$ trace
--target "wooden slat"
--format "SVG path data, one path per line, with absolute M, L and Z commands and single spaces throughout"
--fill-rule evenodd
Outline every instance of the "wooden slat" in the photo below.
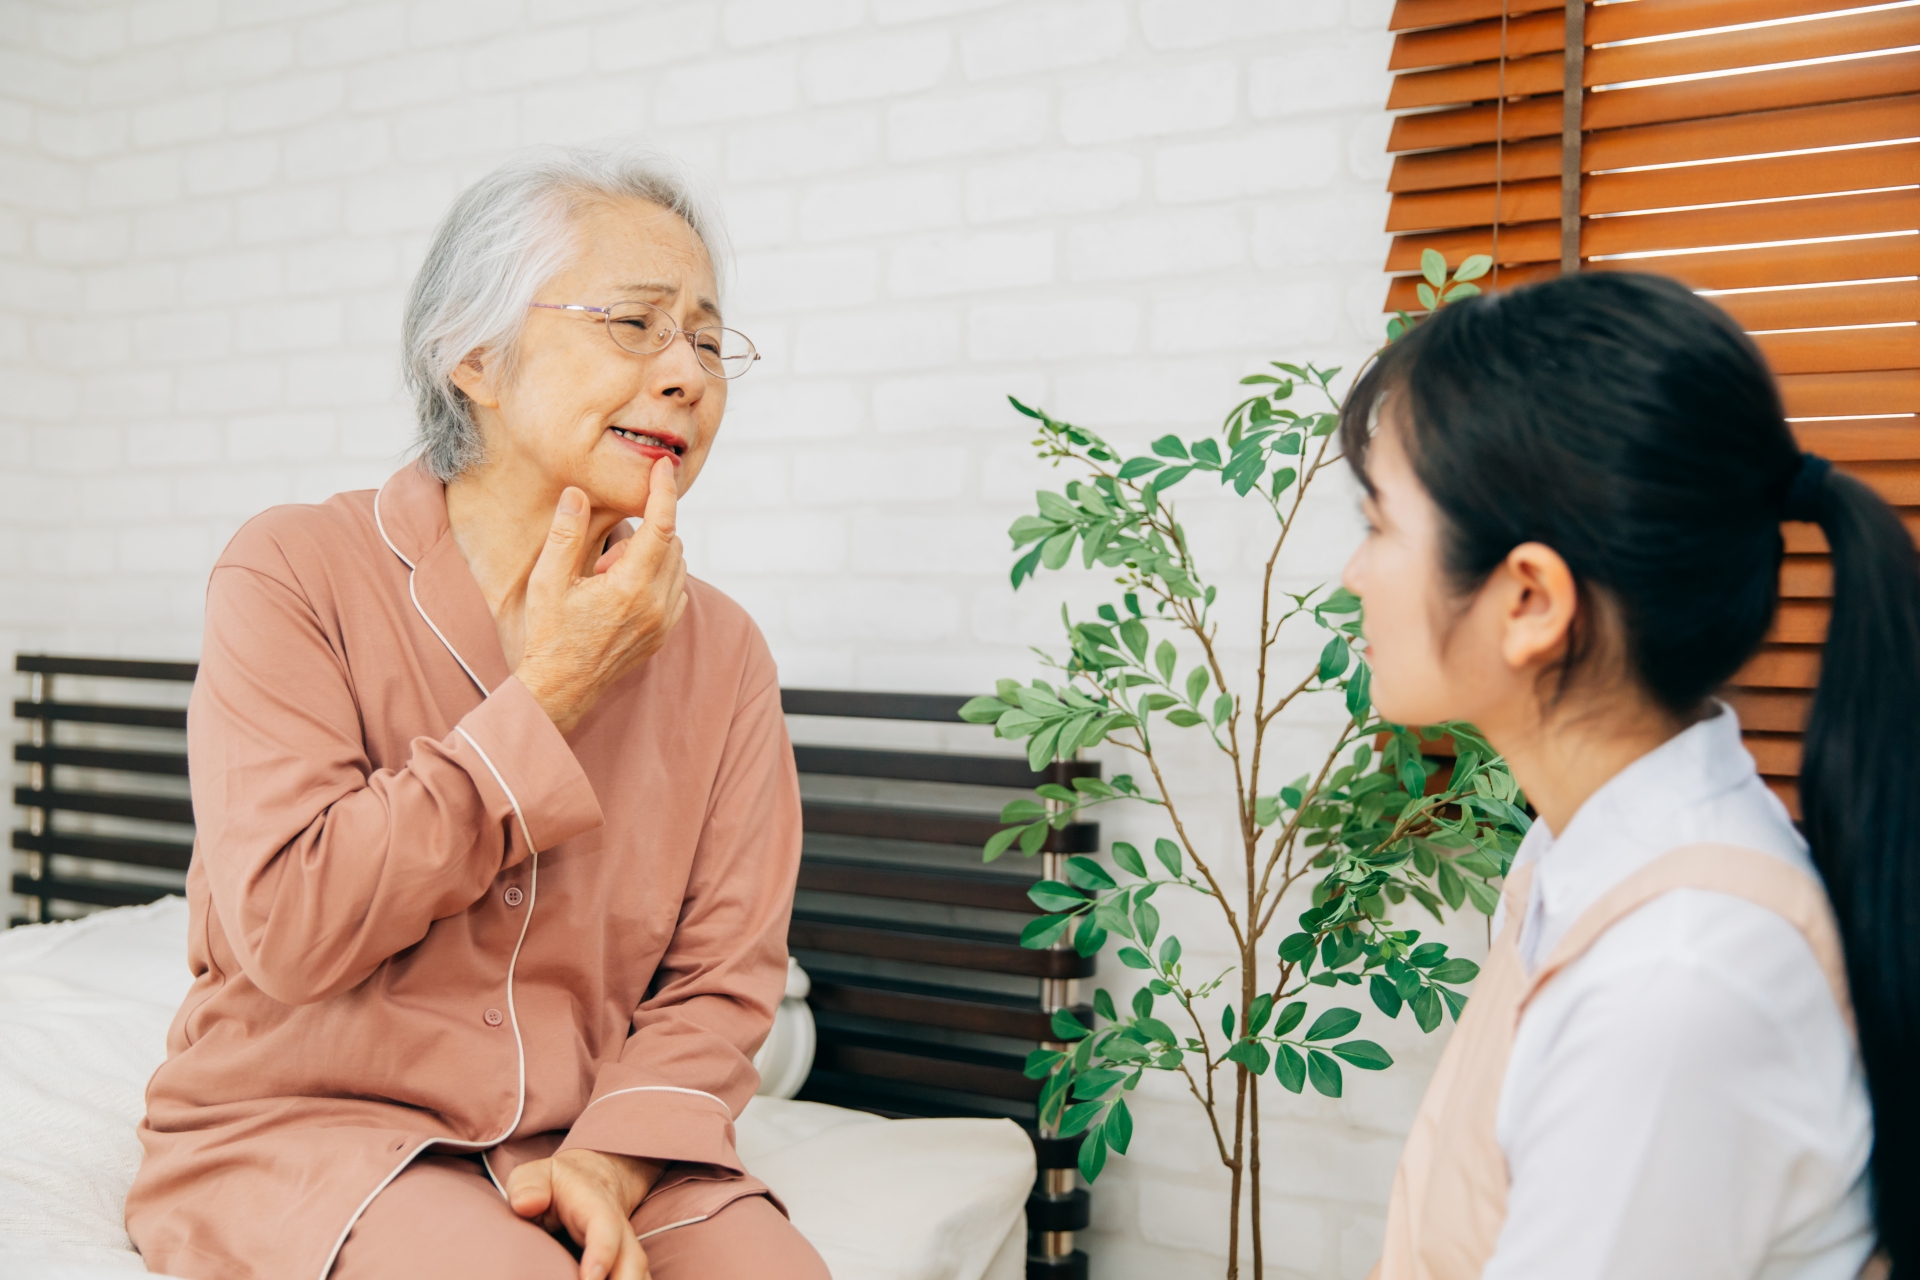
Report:
M 1830 604 L 1824 601 L 1782 600 L 1776 613 L 1773 625 L 1766 638 L 1769 643 L 1819 644 L 1825 641 L 1831 610 Z
M 1683 163 L 1820 147 L 1853 146 L 1920 136 L 1920 93 L 1760 111 L 1729 116 L 1592 131 L 1582 139 L 1582 167 L 1588 174 L 1648 165 Z M 1485 148 L 1488 158 L 1487 177 L 1464 177 L 1458 185 L 1491 180 L 1491 148 Z
M 12 892 L 21 896 L 110 907 L 142 905 L 180 891 L 164 887 L 135 885 L 124 882 L 91 881 L 45 877 L 36 879 L 24 874 L 15 874 L 12 879 Z
M 12 798 L 16 805 L 46 810 L 108 815 L 191 825 L 193 818 L 191 801 L 111 793 L 15 787 Z
M 1865 190 L 1920 183 L 1920 141 L 1830 151 L 1589 176 L 1582 184 L 1582 213 L 1603 214 Z M 1461 221 L 1490 221 L 1485 216 Z
M 126 839 L 118 837 L 88 836 L 48 832 L 34 833 L 17 829 L 12 834 L 12 847 L 20 851 L 76 857 L 122 864 L 154 867 L 185 871 L 189 866 L 193 845 L 183 842 Z
M 1391 153 L 1490 143 L 1498 137 L 1509 143 L 1548 136 L 1558 139 L 1562 125 L 1561 95 L 1557 93 L 1507 103 L 1503 111 L 1487 105 L 1400 115 L 1393 121 L 1386 150 Z
M 931 781 L 1001 787 L 1031 788 L 1049 782 L 1069 784 L 1073 777 L 1099 776 L 1101 765 L 1088 761 L 1057 761 L 1041 772 L 1032 771 L 1023 757 L 967 755 L 946 753 L 795 745 L 796 764 L 800 773 L 916 781 Z
M 129 751 L 15 743 L 12 756 L 16 761 L 44 766 L 85 768 L 153 775 L 187 776 L 188 770 L 185 753 Z
M 1026 893 L 1036 880 L 984 871 L 968 873 L 934 871 L 811 856 L 804 857 L 799 872 L 798 889 L 898 900 L 938 903 L 1032 914 L 1040 913 Z
M 1494 186 L 1477 186 L 1395 196 L 1391 201 L 1385 229 L 1392 233 L 1485 225 L 1494 222 L 1496 191 Z M 1557 217 L 1560 205 L 1560 179 L 1556 178 L 1506 182 L 1498 190 L 1499 221 L 1504 225 Z
M 782 710 L 787 714 L 917 721 L 957 722 L 959 708 L 969 700 L 968 696 L 782 688 Z
M 1792 374 L 1778 378 L 1788 417 L 1831 417 L 1861 415 L 1890 415 L 1920 412 L 1920 371 L 1908 369 L 1846 373 Z
M 1920 419 L 1913 415 L 1798 422 L 1792 424 L 1795 437 L 1804 451 L 1813 452 L 1836 461 L 1920 459 Z
M 1799 733 L 1804 731 L 1812 700 L 1811 693 L 1782 689 L 1752 689 L 1735 687 L 1723 695 L 1738 715 L 1743 729 L 1759 732 Z
M 1593 34 L 1584 59 L 1583 82 L 1587 88 L 1742 69 L 1804 59 L 1847 56 L 1920 44 L 1920 9 L 1901 8 L 1835 16 L 1822 20 L 1743 30 L 1714 32 L 1644 43 L 1604 45 L 1602 34 Z M 1388 96 L 1389 111 L 1486 101 L 1495 97 L 1559 93 L 1566 60 L 1556 52 L 1507 57 L 1503 73 L 1499 59 L 1397 76 Z M 1642 10 L 1655 0 L 1640 0 L 1621 9 Z M 1765 9 L 1765 0 L 1746 0 L 1751 7 Z M 1687 82 L 1690 89 L 1709 82 Z M 1595 9 L 1596 20 L 1607 9 Z
M 1039 1041 L 1052 1038 L 1051 1015 L 1039 1007 L 1038 1000 L 994 999 L 977 992 L 814 969 L 809 971 L 812 987 L 808 1003 L 818 1011 Z
M 928 926 L 894 929 L 842 917 L 795 911 L 789 931 L 790 948 L 1045 978 L 1086 977 L 1095 972 L 1094 960 L 1071 951 L 1025 949 L 1015 941 L 977 931 Z
M 962 1092 L 1029 1101 L 1037 1098 L 1042 1082 L 1025 1078 L 1020 1058 L 944 1046 L 919 1046 L 913 1042 L 855 1033 L 837 1032 L 821 1027 L 815 1061 L 820 1067 L 853 1075 L 905 1081 Z
M 1563 0 L 1397 0 L 1387 25 L 1390 31 L 1399 32 L 1413 29 L 1469 22 L 1498 17 L 1504 12 L 1511 17 L 1544 10 L 1557 10 L 1563 8 Z
M 197 677 L 197 663 L 103 658 L 91 658 L 44 654 L 18 654 L 15 661 L 15 670 L 28 673 L 67 674 L 99 677 L 191 682 Z
M 1910 231 L 1920 226 L 1920 191 L 1908 189 L 1776 201 L 1703 209 L 1586 219 L 1582 227 L 1581 254 L 1585 257 L 1800 239 Z
M 1736 289 L 1920 275 L 1920 235 L 1904 234 L 1849 240 L 1662 255 L 1656 258 L 1607 260 L 1587 264 L 1587 269 L 1650 270 L 1674 277 L 1697 289 Z
M 1920 321 L 1920 280 L 1892 280 L 1814 288 L 1774 290 L 1713 296 L 1709 299 L 1750 331 L 1783 330 L 1854 324 L 1874 324 Z
M 1799 374 L 1920 368 L 1920 329 L 1911 324 L 1892 327 L 1806 330 L 1758 334 L 1755 338 L 1776 374 Z
M 1782 561 L 1780 591 L 1781 598 L 1816 599 L 1830 599 L 1832 595 L 1832 577 L 1830 564 L 1825 557 L 1796 556 L 1789 555 Z
M 178 709 L 102 704 L 91 704 L 16 700 L 13 705 L 15 718 L 25 720 L 61 721 L 179 729 L 186 728 L 186 710 Z
M 803 829 L 810 832 L 860 837 L 979 847 L 1004 826 L 997 817 L 941 811 L 803 801 Z M 1098 850 L 1098 823 L 1075 823 L 1059 830 L 1049 830 L 1043 849 L 1054 852 L 1091 853 Z
M 1585 41 L 1589 46 L 1796 17 L 1862 7 L 1861 0 L 1638 0 L 1634 3 L 1593 6 L 1586 17 Z M 1501 24 L 1497 16 L 1486 20 L 1396 36 L 1388 70 L 1398 71 L 1495 59 L 1502 55 Z M 1508 20 L 1504 46 L 1509 59 L 1564 49 L 1564 11 L 1559 9 Z
M 1797 735 L 1777 735 L 1758 733 L 1743 734 L 1743 742 L 1754 759 L 1760 773 L 1773 777 L 1793 777 L 1799 774 L 1803 749 Z
M 1920 76 L 1920 53 L 1900 51 L 1839 62 L 1782 68 L 1675 83 L 1622 89 L 1587 95 L 1583 111 L 1583 127 L 1592 130 L 1731 115 L 1814 104 L 1886 97 L 1911 93 Z
M 1731 683 L 1739 687 L 1813 689 L 1818 683 L 1821 650 L 1816 646 L 1765 645 L 1736 673 Z
M 1557 179 L 1562 165 L 1559 138 L 1529 140 L 1498 148 L 1487 145 L 1399 155 L 1394 158 L 1387 188 L 1397 200 L 1406 194 L 1492 184 L 1497 174 L 1507 184 L 1551 177 Z

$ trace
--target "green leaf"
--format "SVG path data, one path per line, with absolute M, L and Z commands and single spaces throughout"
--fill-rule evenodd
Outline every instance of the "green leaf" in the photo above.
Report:
M 1446 282 L 1448 272 L 1445 259 L 1441 253 L 1434 249 L 1430 248 L 1424 250 L 1421 256 L 1421 272 L 1427 283 L 1437 289 Z
M 1192 471 L 1193 467 L 1176 465 L 1159 472 L 1148 481 L 1148 487 L 1152 488 L 1156 494 L 1174 486 L 1182 480 Z
M 1114 862 L 1124 870 L 1136 876 L 1146 878 L 1147 872 L 1143 858 L 1136 847 L 1126 842 L 1115 842 L 1111 850 Z
M 1437 965 L 1430 970 L 1429 976 L 1433 981 L 1454 984 L 1471 982 L 1477 977 L 1480 970 L 1477 964 L 1463 957 L 1453 957 Z
M 1223 725 L 1231 715 L 1234 709 L 1235 703 L 1233 696 L 1222 692 L 1216 699 L 1213 708 L 1212 719 L 1215 726 Z
M 1468 997 L 1452 988 L 1438 987 L 1440 993 L 1453 1019 L 1457 1022 L 1468 1002 Z
M 1067 885 L 1052 880 L 1042 880 L 1028 890 L 1029 899 L 1044 911 L 1053 912 L 1073 911 L 1085 906 L 1088 899 Z
M 1036 546 L 1014 564 L 1010 575 L 1012 587 L 1017 590 L 1023 581 L 1032 575 L 1040 560 L 1043 550 L 1043 546 Z
M 1360 1022 L 1360 1014 L 1354 1010 L 1342 1008 L 1333 1008 L 1325 1011 L 1317 1018 L 1303 1037 L 1310 1041 L 1317 1041 L 1333 1039 L 1347 1034 Z
M 1145 970 L 1149 970 L 1153 967 L 1151 959 L 1143 952 L 1133 946 L 1121 946 L 1117 953 L 1118 957 L 1123 964 L 1130 968 Z
M 1235 1017 L 1235 1010 L 1230 1004 L 1222 1009 L 1221 1026 L 1223 1035 L 1230 1038 L 1234 1035 Z
M 1159 913 L 1149 902 L 1137 901 L 1134 910 L 1134 916 L 1138 926 L 1140 940 L 1148 946 L 1152 945 L 1158 933 L 1159 925 Z
M 1119 479 L 1130 480 L 1149 473 L 1166 465 L 1157 459 L 1142 456 L 1134 458 L 1124 463 L 1117 473 Z
M 1007 850 L 1023 829 L 1019 827 L 1009 827 L 995 833 L 988 841 L 983 850 L 983 862 L 991 862 L 996 860 Z
M 1055 1038 L 1061 1041 L 1073 1041 L 1081 1039 L 1091 1034 L 1091 1029 L 1082 1024 L 1071 1010 L 1064 1009 L 1054 1010 L 1051 1019 L 1051 1028 Z
M 1112 997 L 1109 991 L 1104 988 L 1096 989 L 1093 1000 L 1093 1007 L 1096 1013 L 1110 1021 L 1118 1021 L 1118 1017 Z
M 1114 1151 L 1124 1155 L 1130 1142 L 1133 1130 L 1133 1121 L 1124 1098 L 1115 1102 L 1104 1124 L 1104 1134 L 1106 1142 Z
M 1352 1065 L 1365 1070 L 1383 1070 L 1393 1065 L 1393 1060 L 1388 1052 L 1374 1042 L 1363 1040 L 1351 1040 L 1331 1047 L 1331 1052 Z
M 1353 675 L 1349 677 L 1345 700 L 1350 716 L 1357 720 L 1363 718 L 1371 704 L 1370 692 L 1371 668 L 1363 661 L 1356 664 Z
M 1058 1130 L 1059 1136 L 1070 1137 L 1086 1129 L 1100 1115 L 1106 1104 L 1095 1101 L 1077 1103 L 1066 1108 Z M 1089 1139 L 1087 1145 L 1091 1145 L 1093 1139 Z
M 1105 1139 L 1105 1128 L 1097 1131 L 1090 1132 L 1080 1148 L 1077 1164 L 1083 1177 L 1091 1184 L 1095 1182 L 1104 1167 L 1107 1149 Z
M 1274 1024 L 1272 1034 L 1277 1037 L 1288 1035 L 1305 1017 L 1307 1006 L 1304 1001 L 1294 1001 L 1284 1006 Z
M 1296 469 L 1292 467 L 1286 467 L 1277 470 L 1273 473 L 1270 484 L 1272 494 L 1276 498 L 1295 482 L 1298 474 Z
M 1196 726 L 1205 723 L 1204 718 L 1194 711 L 1181 707 L 1168 712 L 1166 718 L 1173 725 L 1184 728 Z
M 1153 994 L 1145 987 L 1136 989 L 1131 1001 L 1131 1006 L 1136 1018 L 1150 1016 L 1153 1004 Z
M 1067 1056 L 1064 1052 L 1042 1049 L 1037 1049 L 1028 1054 L 1022 1074 L 1031 1079 L 1041 1079 L 1049 1075 L 1053 1067 Z
M 1116 888 L 1118 884 L 1107 871 L 1096 862 L 1084 855 L 1077 855 L 1068 859 L 1066 869 L 1069 881 L 1082 888 L 1092 890 L 1104 890 Z
M 1017 411 L 1031 418 L 1044 419 L 1045 414 L 1028 407 L 1016 398 L 1009 395 L 1008 400 Z
M 1183 859 L 1181 847 L 1170 839 L 1162 837 L 1156 839 L 1154 849 L 1156 857 L 1174 877 L 1182 876 Z
M 1436 309 L 1439 304 L 1438 296 L 1433 287 L 1425 283 L 1416 284 L 1416 295 L 1422 307 L 1430 311 Z
M 1440 963 L 1445 958 L 1448 947 L 1443 943 L 1425 943 L 1413 948 L 1407 958 L 1408 962 L 1416 968 L 1429 969 Z
M 1256 1076 L 1264 1073 L 1271 1061 L 1271 1054 L 1266 1046 L 1255 1041 L 1242 1039 L 1231 1045 L 1223 1056 L 1225 1060 L 1235 1062 L 1243 1066 L 1251 1073 Z
M 1091 956 L 1097 953 L 1104 945 L 1108 937 L 1108 932 L 1094 917 L 1086 916 L 1082 920 L 1073 938 L 1073 949 L 1081 956 Z
M 1449 302 L 1468 297 L 1478 296 L 1482 292 L 1479 286 L 1469 283 L 1457 283 L 1449 286 L 1440 296 L 1443 302 Z
M 1185 684 L 1187 701 L 1191 704 L 1197 705 L 1200 697 L 1208 686 L 1210 678 L 1209 673 L 1204 666 L 1197 666 L 1190 671 Z
M 1338 1062 L 1329 1055 L 1318 1050 L 1310 1050 L 1308 1056 L 1308 1075 L 1315 1088 L 1323 1095 L 1334 1098 L 1341 1098 L 1343 1085 L 1342 1074 Z
M 1486 254 L 1475 254 L 1465 259 L 1453 275 L 1454 281 L 1471 281 L 1486 275 L 1492 266 L 1492 257 Z
M 1306 1063 L 1299 1051 L 1290 1045 L 1282 1044 L 1277 1046 L 1275 1061 L 1275 1075 L 1279 1082 L 1292 1093 L 1298 1094 L 1302 1092 L 1306 1081 Z
M 1394 983 L 1381 974 L 1373 974 L 1370 980 L 1369 993 L 1377 1008 L 1390 1018 L 1396 1018 L 1403 1007 L 1403 1000 Z
M 1459 910 L 1465 901 L 1466 890 L 1463 877 L 1447 862 L 1442 862 L 1439 866 L 1437 878 L 1439 890 L 1450 909 Z
M 1075 918 L 1067 914 L 1040 916 L 1027 923 L 1021 933 L 1021 946 L 1030 949 L 1045 949 L 1051 947 Z
M 1281 942 L 1279 948 L 1279 957 L 1283 962 L 1294 964 L 1313 954 L 1316 946 L 1313 936 L 1303 932 L 1296 932 L 1285 937 Z
M 1071 554 L 1075 541 L 1078 536 L 1078 530 L 1071 528 L 1047 539 L 1042 545 L 1041 563 L 1046 569 L 1055 570 L 1062 568 Z
M 1186 460 L 1189 456 L 1185 445 L 1177 435 L 1170 434 L 1153 441 L 1150 447 L 1154 453 L 1167 458 Z
M 1266 1025 L 1272 1011 L 1273 999 L 1272 994 L 1262 993 L 1256 996 L 1249 1010 L 1247 1028 L 1249 1035 L 1258 1035 Z
M 1182 952 L 1182 946 L 1177 936 L 1169 935 L 1162 942 L 1160 949 L 1160 965 L 1162 969 L 1170 969 L 1179 962 Z
M 1149 637 L 1148 631 L 1144 624 L 1136 619 L 1130 618 L 1119 626 L 1119 637 L 1136 661 L 1144 661 Z
M 1483 881 L 1463 876 L 1461 880 L 1467 896 L 1482 914 L 1492 916 L 1499 905 L 1499 893 Z
M 1034 822 L 1020 831 L 1019 843 L 1023 853 L 1032 855 L 1040 851 L 1046 840 L 1048 826 L 1047 822 Z
M 1125 1078 L 1126 1072 L 1109 1068 L 1090 1071 L 1081 1074 L 1076 1078 L 1072 1090 L 1072 1097 L 1083 1100 L 1097 1098 Z
M 1438 1027 L 1442 1016 L 1442 1006 L 1440 998 L 1433 987 L 1424 987 L 1410 1002 L 1410 1006 L 1417 1022 L 1423 1032 L 1430 1033 Z
M 1211 439 L 1204 438 L 1195 442 L 1192 447 L 1192 455 L 1195 460 L 1218 467 L 1222 460 L 1217 443 Z
M 1316 609 L 1316 613 L 1339 615 L 1358 613 L 1362 607 L 1362 602 L 1356 594 L 1343 586 L 1335 588 Z
M 997 697 L 987 696 L 980 696 L 971 699 L 963 705 L 959 712 L 959 718 L 969 723 L 994 723 L 1011 708 Z
M 1350 646 L 1345 638 L 1336 634 L 1324 648 L 1320 656 L 1318 666 L 1318 676 L 1323 683 L 1337 678 L 1347 670 L 1351 660 Z
M 1177 651 L 1171 642 L 1163 639 L 1155 649 L 1154 658 L 1155 664 L 1163 681 L 1171 682 L 1177 657 Z

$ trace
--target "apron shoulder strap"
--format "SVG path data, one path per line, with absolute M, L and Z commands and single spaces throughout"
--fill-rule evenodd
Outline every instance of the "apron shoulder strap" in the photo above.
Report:
M 1782 917 L 1805 937 L 1850 1031 L 1853 1023 L 1842 945 L 1824 888 L 1814 877 L 1780 857 L 1742 846 L 1704 843 L 1680 847 L 1661 856 L 1608 891 L 1576 920 L 1529 983 L 1520 1005 L 1524 1008 L 1546 983 L 1585 953 L 1611 926 L 1656 898 L 1676 889 L 1700 889 L 1724 893 L 1752 903 Z

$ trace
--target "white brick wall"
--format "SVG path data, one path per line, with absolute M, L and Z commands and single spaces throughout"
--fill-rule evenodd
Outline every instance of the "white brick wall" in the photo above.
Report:
M 410 430 L 395 363 L 400 299 L 434 221 L 458 189 L 521 144 L 639 136 L 707 172 L 722 195 L 740 253 L 729 313 L 769 357 L 737 390 L 726 433 L 684 519 L 693 563 L 757 614 L 791 683 L 968 691 L 1031 668 L 1026 645 L 1053 641 L 1057 595 L 1007 591 L 1005 525 L 1052 474 L 1031 462 L 1009 392 L 1129 441 L 1214 422 L 1234 397 L 1234 379 L 1270 357 L 1356 364 L 1380 335 L 1386 0 L 0 0 L 0 648 L 191 656 L 205 569 L 240 522 L 264 506 L 378 483 L 404 456 Z M 1361 1276 L 1372 1258 L 1393 1150 L 1437 1047 L 1370 1025 L 1411 1068 L 1357 1082 L 1343 1103 L 1277 1098 L 1269 1107 L 1269 1260 L 1278 1276 Z M 1183 1095 L 1162 1087 L 1142 1099 L 1138 1156 L 1109 1166 L 1088 1241 L 1102 1279 L 1215 1272 L 1223 1182 Z M 1231 580 L 1260 559 L 1246 519 L 1193 491 L 1187 524 Z M 1353 535 L 1349 496 L 1330 487 L 1292 579 L 1307 584 L 1335 573 Z

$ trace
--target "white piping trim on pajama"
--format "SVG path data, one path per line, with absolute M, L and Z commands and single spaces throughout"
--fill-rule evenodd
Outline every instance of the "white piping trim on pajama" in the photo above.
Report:
M 477 741 L 462 726 L 456 725 L 455 730 L 477 753 L 507 797 L 515 813 L 530 853 L 536 850 L 517 798 L 500 772 Z
M 721 1106 L 731 1119 L 733 1115 L 732 1109 L 721 1098 L 702 1090 L 676 1086 L 633 1086 L 612 1091 L 593 1101 L 582 1111 L 582 1115 L 593 1106 L 617 1096 L 635 1092 L 658 1091 L 671 1092 L 708 1098 Z
M 481 1153 L 490 1180 L 496 1181 L 483 1153 L 513 1136 L 524 1116 L 527 1072 L 523 1039 L 519 1029 L 513 988 L 518 961 L 537 901 L 538 855 L 528 834 L 529 861 L 529 882 L 522 927 L 510 959 L 506 980 L 508 1015 L 516 1043 L 518 1079 L 516 1113 L 501 1135 L 482 1141 L 428 1139 L 417 1146 L 377 1185 L 350 1216 L 324 1263 L 318 1280 L 326 1280 L 355 1224 L 378 1195 L 423 1152 L 435 1146 Z M 376 491 L 373 507 L 377 531 L 390 550 L 410 569 L 409 592 L 416 611 L 486 697 L 489 692 L 423 609 L 413 591 L 414 563 L 398 550 L 384 529 L 379 512 L 379 495 Z M 527 834 L 526 824 L 511 790 L 477 743 L 456 725 L 462 736 L 473 746 L 511 801 L 523 832 Z
M 647 1239 L 666 1231 L 703 1222 L 709 1219 L 713 1215 L 704 1215 L 667 1224 L 635 1237 L 637 1242 L 643 1242 Z

